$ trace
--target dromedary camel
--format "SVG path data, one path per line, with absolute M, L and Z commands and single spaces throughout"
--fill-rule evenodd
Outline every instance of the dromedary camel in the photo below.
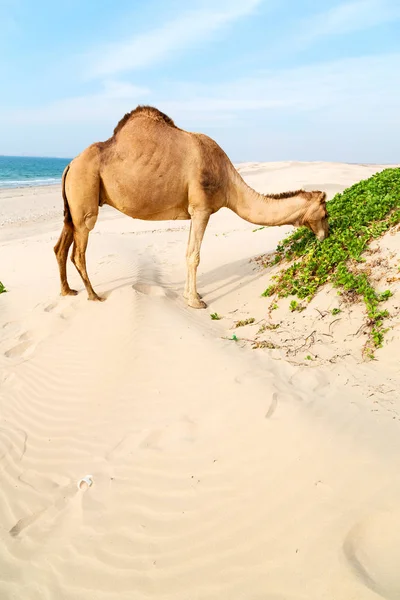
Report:
M 189 239 L 187 250 L 187 276 L 184 295 L 190 308 L 202 308 L 206 306 L 197 292 L 196 275 L 200 259 L 200 249 L 204 233 L 211 214 L 226 206 L 251 223 L 270 226 L 289 224 L 309 227 L 321 241 L 328 236 L 328 220 L 325 193 L 320 191 L 307 192 L 303 190 L 265 195 L 256 192 L 245 183 L 227 156 L 217 143 L 205 135 L 185 131 L 177 127 L 171 119 L 154 107 L 139 106 L 123 117 L 114 130 L 113 136 L 105 142 L 95 143 L 87 148 L 65 168 L 62 178 L 62 191 L 64 202 L 64 228 L 54 249 L 59 265 L 62 295 L 74 295 L 78 293 L 68 285 L 66 270 L 68 251 L 73 241 L 72 260 L 84 282 L 90 300 L 103 300 L 94 291 L 87 275 L 85 256 L 89 233 L 95 226 L 100 207 L 105 203 L 133 218 L 145 220 L 191 220 Z

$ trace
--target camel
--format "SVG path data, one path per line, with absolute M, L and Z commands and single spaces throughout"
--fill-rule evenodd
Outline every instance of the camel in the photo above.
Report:
M 200 248 L 210 216 L 225 206 L 250 223 L 267 226 L 292 225 L 297 226 L 306 225 L 321 242 L 328 236 L 328 219 L 325 193 L 321 191 L 296 191 L 265 195 L 258 193 L 246 184 L 225 153 L 216 142 L 204 134 L 189 132 L 179 128 L 168 116 L 152 106 L 139 106 L 119 120 L 110 139 L 90 145 L 69 163 L 62 174 L 62 192 L 64 203 L 64 226 L 60 237 L 54 249 L 59 267 L 62 295 L 77 295 L 76 291 L 70 288 L 67 279 L 66 267 L 69 248 L 73 244 L 71 260 L 79 272 L 87 291 L 89 300 L 103 300 L 93 289 L 87 273 L 85 256 L 90 231 L 94 228 L 101 206 L 106 204 L 133 218 L 144 220 L 191 220 L 189 238 L 186 255 L 187 273 L 184 297 L 191 308 L 206 308 L 197 291 L 197 270 L 200 260 Z

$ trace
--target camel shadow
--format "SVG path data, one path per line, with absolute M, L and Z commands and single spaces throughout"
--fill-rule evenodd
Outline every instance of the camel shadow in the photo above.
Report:
M 150 264 L 148 261 L 138 262 L 138 272 L 134 275 L 120 277 L 112 280 L 108 280 L 98 283 L 99 286 L 105 285 L 108 289 L 104 289 L 101 294 L 106 299 L 114 292 L 119 289 L 131 288 L 145 295 L 154 296 L 164 296 L 175 299 L 178 295 L 174 286 L 165 282 L 162 277 L 163 273 L 162 267 L 156 259 Z
M 204 297 L 208 303 L 212 303 L 249 285 L 250 285 L 263 277 L 268 273 L 269 269 L 264 269 L 260 271 L 252 261 L 260 254 L 256 254 L 222 265 L 211 270 L 199 274 L 198 279 L 198 286 L 200 293 L 204 293 Z M 175 287 L 183 291 L 184 280 L 177 282 Z M 274 254 L 273 252 L 265 253 L 266 256 Z
M 264 277 L 270 269 L 259 270 L 252 261 L 260 254 L 256 254 L 220 266 L 198 275 L 198 286 L 201 293 L 203 289 L 208 304 L 212 303 L 249 285 Z M 169 282 L 164 281 L 162 276 L 163 270 L 157 263 L 153 263 L 151 273 L 148 272 L 148 265 L 139 265 L 139 271 L 134 277 L 130 276 L 122 277 L 98 283 L 97 285 L 104 285 L 108 287 L 102 290 L 101 295 L 107 298 L 116 290 L 129 287 L 137 288 L 138 286 L 163 288 L 167 296 L 174 299 L 182 295 L 185 283 L 185 279 Z M 266 257 L 274 252 L 266 252 Z M 154 295 L 150 291 L 148 295 Z

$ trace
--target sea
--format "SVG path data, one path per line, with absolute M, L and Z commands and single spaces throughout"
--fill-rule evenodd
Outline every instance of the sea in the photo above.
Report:
M 61 182 L 61 177 L 64 169 L 71 159 L 61 158 L 35 157 L 0 156 L 0 188 L 32 187 L 34 186 L 53 185 Z

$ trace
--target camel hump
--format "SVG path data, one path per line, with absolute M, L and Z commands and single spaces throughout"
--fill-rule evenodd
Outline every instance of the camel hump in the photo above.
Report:
M 156 108 L 151 106 L 143 105 L 138 105 L 135 109 L 128 113 L 127 112 L 118 123 L 114 130 L 114 136 L 125 126 L 127 122 L 139 116 L 146 117 L 155 121 L 163 123 L 175 128 L 177 128 L 173 120 L 168 116 Z

